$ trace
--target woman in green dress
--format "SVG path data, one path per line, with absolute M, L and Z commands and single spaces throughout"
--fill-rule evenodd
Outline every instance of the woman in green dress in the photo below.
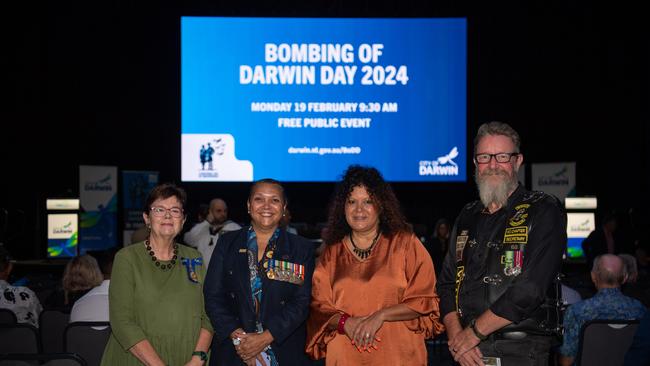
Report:
M 212 337 L 212 327 L 205 313 L 202 291 L 205 267 L 199 252 L 194 249 L 175 243 L 174 239 L 182 229 L 186 217 L 184 211 L 186 195 L 183 189 L 170 184 L 163 184 L 154 188 L 147 199 L 143 216 L 150 233 L 147 240 L 121 249 L 116 255 L 109 290 L 109 313 L 112 333 L 103 356 L 102 365 L 205 365 Z

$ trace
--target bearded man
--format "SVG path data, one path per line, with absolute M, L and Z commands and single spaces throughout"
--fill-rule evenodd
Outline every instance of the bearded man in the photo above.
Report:
M 474 141 L 475 178 L 480 200 L 465 205 L 456 221 L 450 239 L 450 248 L 444 261 L 437 289 L 440 299 L 440 315 L 446 327 L 450 352 L 460 365 L 548 365 L 550 349 L 556 340 L 557 322 L 555 279 L 559 271 L 566 242 L 566 215 L 560 202 L 554 197 L 541 192 L 529 192 L 517 181 L 517 173 L 523 161 L 518 133 L 509 125 L 501 122 L 490 122 L 480 126 Z

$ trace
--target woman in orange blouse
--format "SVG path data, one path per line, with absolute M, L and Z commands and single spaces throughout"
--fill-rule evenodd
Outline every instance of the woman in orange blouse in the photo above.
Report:
M 442 332 L 443 328 L 439 320 L 439 299 L 435 291 L 435 274 L 431 258 L 406 222 L 393 191 L 375 168 L 350 166 L 339 186 L 331 204 L 325 240 L 327 245 L 314 272 L 310 317 L 307 325 L 308 333 L 306 350 L 315 360 L 325 357 L 327 365 L 427 365 L 427 355 L 424 340 Z

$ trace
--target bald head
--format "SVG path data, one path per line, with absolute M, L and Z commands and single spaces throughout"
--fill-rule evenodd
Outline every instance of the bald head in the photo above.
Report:
M 621 258 L 616 255 L 608 254 L 604 254 L 595 258 L 591 274 L 592 280 L 598 289 L 605 288 L 616 288 L 621 286 L 626 280 L 627 276 L 625 264 Z
M 217 225 L 221 224 L 226 221 L 227 217 L 227 206 L 224 200 L 219 198 L 215 198 L 210 201 L 209 214 L 209 220 L 213 225 Z

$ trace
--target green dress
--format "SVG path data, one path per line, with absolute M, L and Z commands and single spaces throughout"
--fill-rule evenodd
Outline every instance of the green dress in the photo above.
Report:
M 192 274 L 182 262 L 186 259 L 196 259 L 201 257 L 199 251 L 179 244 L 177 263 L 170 269 L 162 270 L 156 267 L 143 242 L 122 248 L 115 256 L 109 290 L 109 310 L 112 333 L 104 352 L 101 365 L 141 365 L 140 361 L 128 350 L 142 340 L 147 339 L 165 363 L 170 366 L 183 365 L 189 361 L 196 345 L 201 327 L 212 332 L 212 327 L 205 311 L 203 297 L 203 282 L 206 271 L 206 264 L 195 266 L 195 282 L 189 278 Z M 160 261 L 165 264 L 170 262 Z

